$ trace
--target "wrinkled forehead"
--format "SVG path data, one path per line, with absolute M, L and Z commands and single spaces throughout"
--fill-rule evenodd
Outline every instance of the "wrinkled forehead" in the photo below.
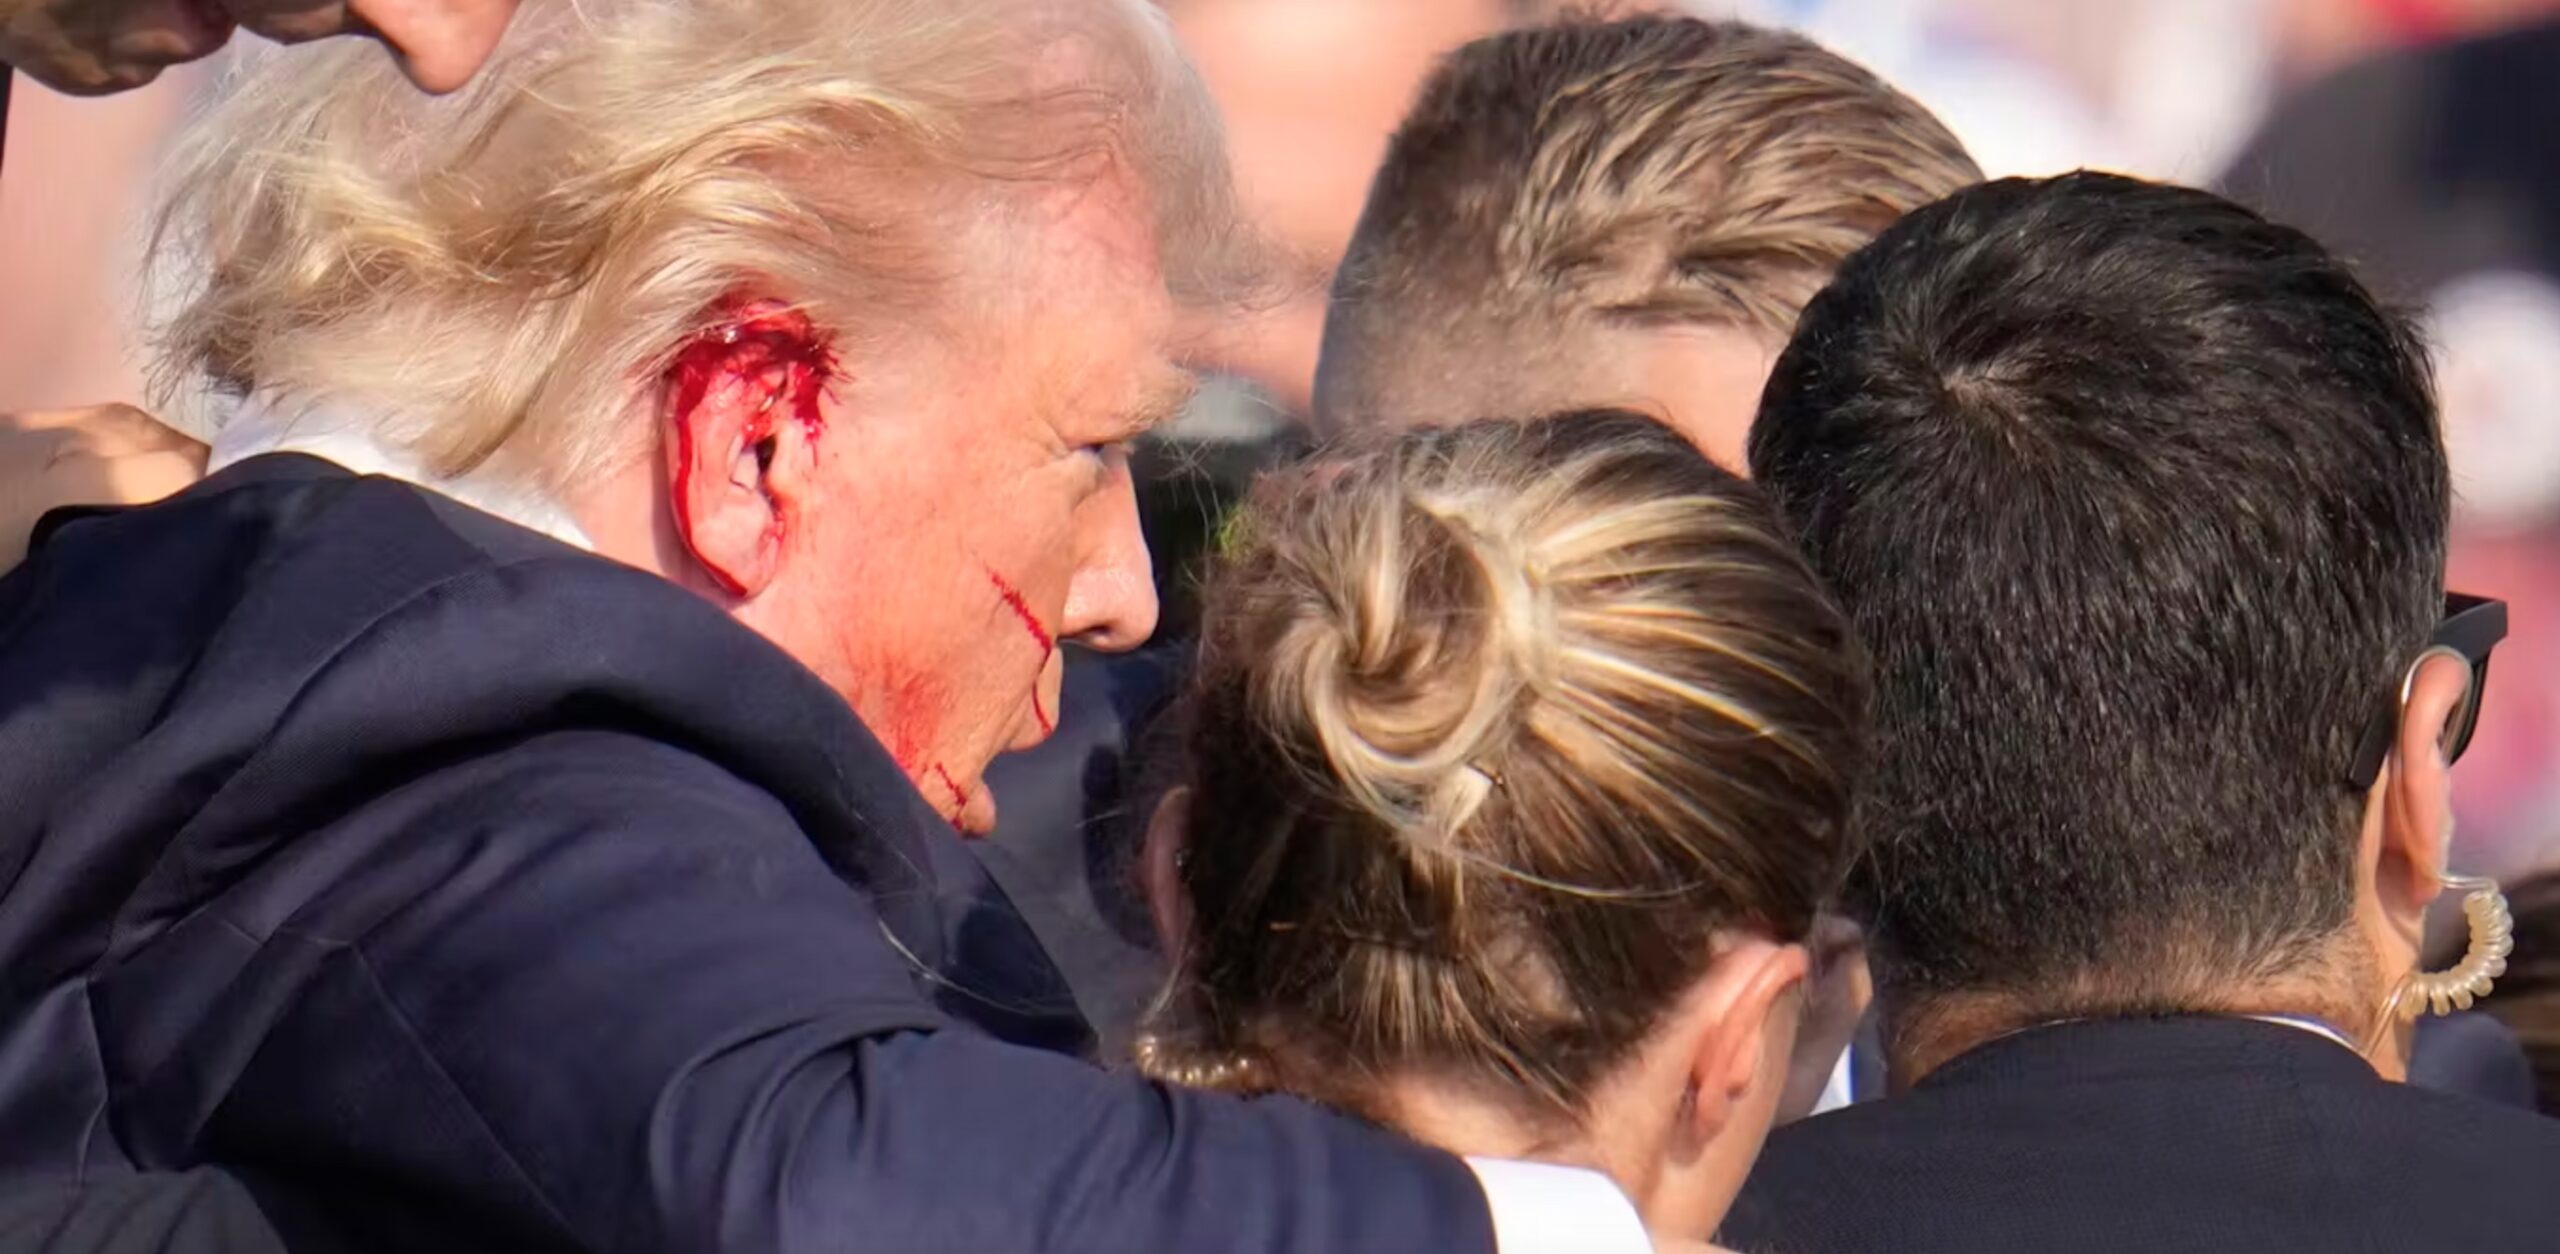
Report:
M 1741 471 L 1745 439 L 1781 341 L 1773 334 L 1735 322 L 1625 321 L 1565 314 L 1512 321 L 1464 312 L 1439 319 L 1345 319 L 1327 329 L 1316 394 L 1317 429 L 1331 437 L 1363 430 L 1457 425 L 1488 419 L 1531 419 L 1566 410 L 1604 408 L 1632 410 L 1662 422 L 1727 469 Z
M 1039 122 L 1061 128 L 1051 139 L 1060 151 L 1079 154 L 1066 163 L 1065 185 L 1086 184 L 1133 202 L 1153 249 L 1153 261 L 1175 301 L 1186 306 L 1226 305 L 1252 296 L 1269 281 L 1269 258 L 1239 205 L 1227 143 L 1216 105 L 1170 25 L 1148 0 L 1077 0 L 1129 8 L 1143 16 L 1122 22 L 1070 25 L 1053 29 L 1034 56 L 1025 96 Z
M 957 369 L 1026 372 L 1022 380 L 1061 415 L 1080 419 L 1079 439 L 1125 438 L 1174 415 L 1195 386 L 1187 368 L 1190 304 L 1170 286 L 1144 191 L 1128 179 L 1113 177 L 1043 188 L 1020 203 L 983 214 L 956 232 L 954 280 L 966 294 L 943 341 L 958 352 Z

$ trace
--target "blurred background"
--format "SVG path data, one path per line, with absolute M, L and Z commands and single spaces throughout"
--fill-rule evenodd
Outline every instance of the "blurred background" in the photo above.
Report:
M 2560 208 L 2560 0 L 1691 0 L 1651 6 L 1801 28 L 1935 108 L 1993 176 L 2095 167 L 2218 187 L 2315 233 L 2355 259 L 2376 289 L 2423 314 L 2435 346 L 2460 499 L 2453 586 L 2510 601 L 2515 631 L 2498 653 L 2479 735 L 2459 771 L 2462 867 L 2505 877 L 2560 863 Z M 1164 0 L 1173 21 L 1227 115 L 1239 178 L 1252 208 L 1296 268 L 1289 294 L 1249 321 L 1200 329 L 1198 355 L 1213 381 L 1192 413 L 1141 452 L 1142 489 L 1167 594 L 1169 637 L 1187 623 L 1193 564 L 1222 509 L 1257 465 L 1292 448 L 1311 381 L 1326 277 L 1353 229 L 1370 172 L 1415 86 L 1442 50 L 1565 7 L 1540 0 Z M 121 98 L 69 102 L 21 80 L 10 108 L 0 189 L 0 404 L 26 408 L 144 397 L 133 347 L 135 222 L 160 143 L 211 82 L 212 70 L 194 66 Z

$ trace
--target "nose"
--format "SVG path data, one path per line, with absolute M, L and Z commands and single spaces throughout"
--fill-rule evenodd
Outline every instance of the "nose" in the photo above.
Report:
M 1158 624 L 1159 608 L 1149 549 L 1141 527 L 1127 451 L 1122 447 L 1109 453 L 1111 481 L 1080 508 L 1076 517 L 1080 557 L 1069 590 L 1061 635 L 1102 652 L 1125 652 L 1147 641 Z

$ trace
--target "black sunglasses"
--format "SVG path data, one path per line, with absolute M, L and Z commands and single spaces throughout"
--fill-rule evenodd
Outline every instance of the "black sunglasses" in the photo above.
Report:
M 2487 678 L 2491 650 L 2508 632 L 2508 608 L 2503 601 L 2448 592 L 2445 615 L 2431 636 L 2430 649 L 2447 648 L 2462 657 L 2472 669 L 2471 682 L 2460 706 L 2449 717 L 2443 743 L 2447 762 L 2458 760 L 2469 745 L 2476 727 Z M 2359 791 L 2371 788 L 2386 760 L 2399 722 L 2401 694 L 2395 693 L 2368 728 L 2347 777 L 2349 785 Z

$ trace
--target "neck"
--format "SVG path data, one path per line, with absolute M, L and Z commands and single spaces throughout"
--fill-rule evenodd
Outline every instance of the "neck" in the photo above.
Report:
M 590 539 L 590 547 L 600 555 L 665 578 L 734 613 L 750 627 L 758 627 L 758 620 L 705 575 L 686 547 L 665 507 L 666 491 L 663 473 L 655 458 L 641 458 L 597 479 L 583 492 L 567 503 L 567 510 Z
M 653 459 L 639 459 L 599 479 L 567 504 L 570 512 L 593 541 L 596 552 L 624 563 L 681 582 L 680 577 L 691 564 L 683 560 L 682 544 L 659 505 L 663 499 L 662 474 Z
M 1562 1145 L 1539 1122 L 1523 1115 L 1514 1105 L 1458 1087 L 1410 1077 L 1387 1082 L 1371 1106 L 1376 1117 L 1417 1139 L 1464 1155 L 1557 1162 L 1573 1156 L 1557 1154 Z M 1576 1160 L 1569 1165 L 1595 1165 Z
M 1891 1088 L 1904 1091 L 1959 1056 L 2018 1032 L 2067 1022 L 2169 1015 L 2244 1017 L 2307 1021 L 2331 1029 L 2353 1048 L 2361 1048 L 2385 997 L 2362 986 L 2308 978 L 2202 991 L 2186 997 L 2129 999 L 2082 996 L 2027 999 L 2010 994 L 1951 993 L 1912 998 L 1889 989 L 1879 992 Z M 2391 1032 L 2365 1057 L 2380 1075 L 2395 1081 L 2406 1079 L 2405 1032 Z
M 471 506 L 578 547 L 596 548 L 568 507 L 535 485 L 487 468 L 457 475 L 438 474 L 416 455 L 380 434 L 368 413 L 360 408 L 300 402 L 262 393 L 238 403 L 214 435 L 208 457 L 208 473 L 253 456 L 286 451 L 320 457 L 357 474 L 393 478 L 428 488 Z

